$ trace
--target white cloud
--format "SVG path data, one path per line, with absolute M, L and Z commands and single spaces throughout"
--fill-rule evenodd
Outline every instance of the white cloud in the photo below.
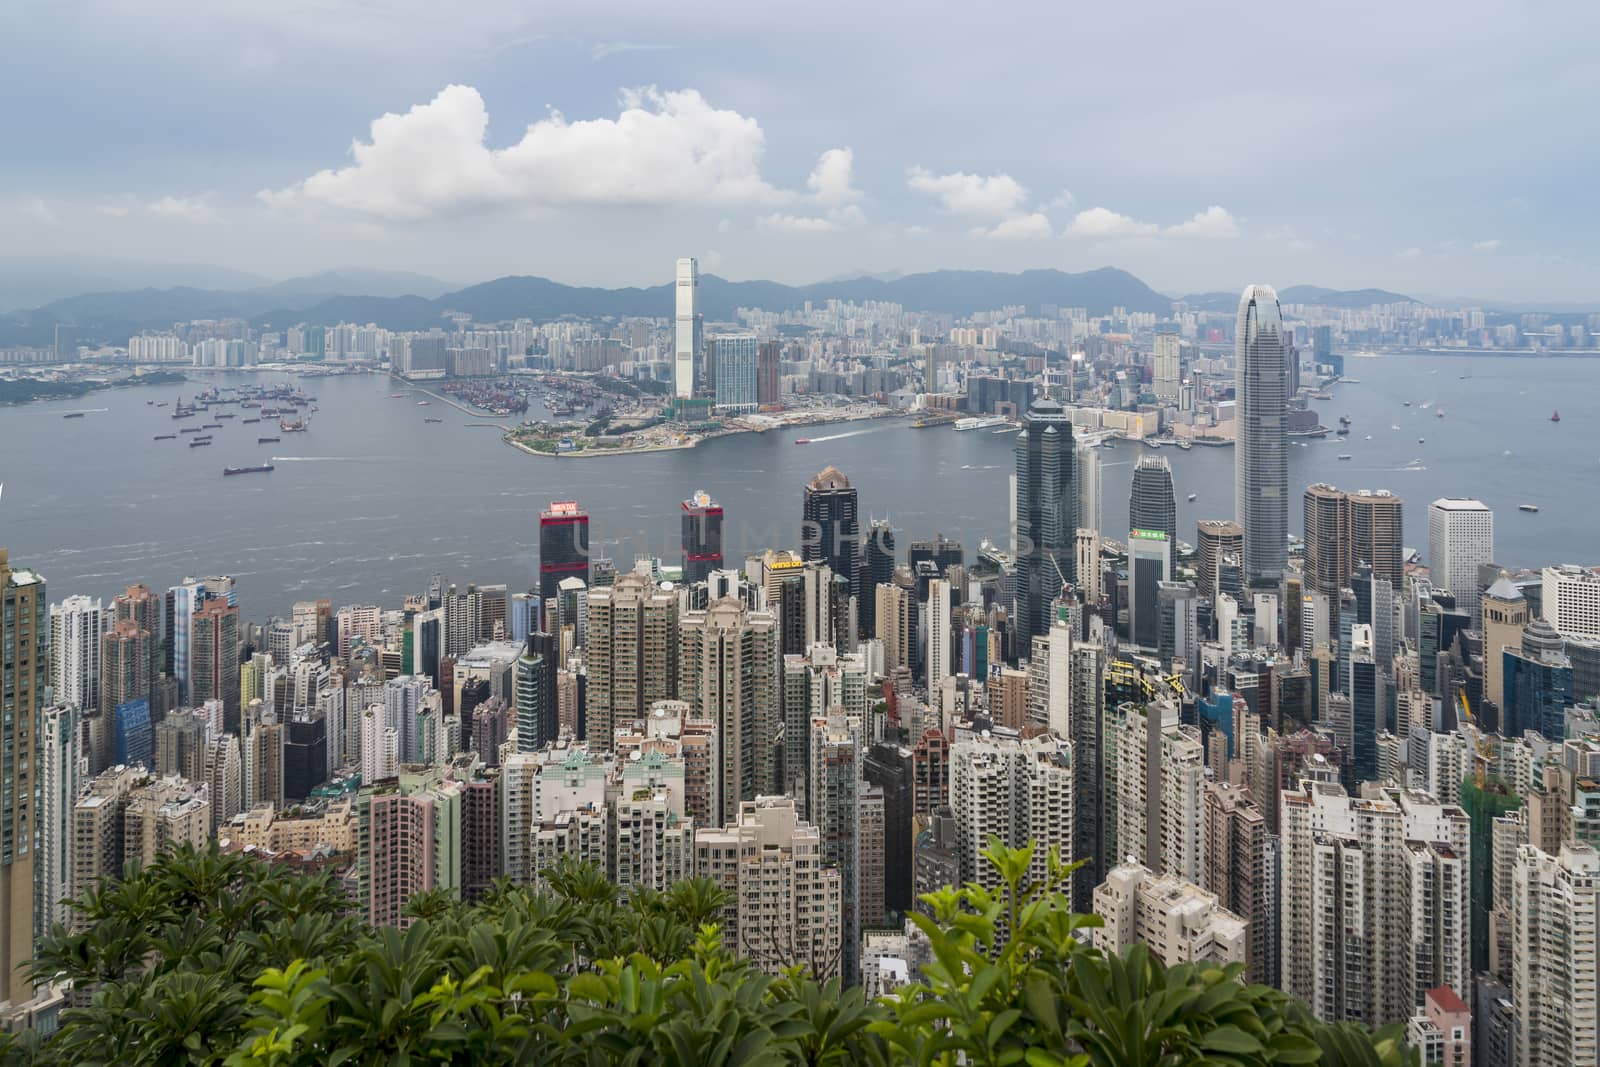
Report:
M 23 213 L 38 222 L 48 225 L 53 225 L 60 221 L 54 209 L 41 198 L 36 198 L 24 204 L 22 208 Z
M 200 197 L 166 196 L 145 205 L 144 210 L 151 215 L 193 222 L 205 222 L 214 221 L 217 216 L 216 212 L 206 200 Z
M 1041 210 L 1048 211 L 1062 211 L 1071 209 L 1076 203 L 1076 198 L 1071 191 L 1064 189 L 1043 206 Z
M 485 143 L 489 115 L 481 95 L 471 86 L 449 85 L 431 101 L 402 114 L 386 114 L 371 123 L 370 140 L 353 142 L 350 166 L 320 171 L 288 189 L 259 193 L 263 200 L 279 204 L 302 200 L 391 219 L 417 219 L 484 208 L 566 205 L 631 205 L 778 204 L 794 197 L 768 183 L 759 171 L 766 140 L 758 121 L 733 111 L 714 108 L 695 90 L 662 91 L 652 88 L 623 92 L 618 117 L 570 122 L 557 111 L 528 127 L 519 142 L 496 150 Z M 838 158 L 823 156 L 823 189 L 837 196 Z
M 132 209 L 129 199 L 97 205 L 95 209 L 97 213 L 105 217 L 118 218 L 126 217 Z
M 1501 248 L 1504 242 L 1500 239 L 1488 239 L 1479 241 L 1474 243 L 1473 248 L 1478 251 L 1489 252 L 1493 252 Z
M 942 210 L 948 213 L 998 223 L 1023 213 L 1027 195 L 1026 189 L 1011 176 L 1003 173 L 988 176 L 958 172 L 936 176 L 922 167 L 913 167 L 907 183 L 911 190 L 937 199 Z
M 1202 239 L 1233 239 L 1239 237 L 1239 230 L 1237 222 L 1231 214 L 1222 207 L 1213 205 L 1184 222 L 1168 227 L 1165 231 L 1166 235 L 1183 238 Z
M 1423 255 L 1423 251 L 1420 247 L 1412 246 L 1397 253 L 1398 258 L 1412 259 L 1419 258 Z
M 1093 207 L 1077 214 L 1065 231 L 1065 236 L 1072 238 L 1105 240 L 1138 237 L 1152 237 L 1159 234 L 1160 228 L 1154 224 L 1139 222 L 1127 216 L 1102 207 Z
M 906 235 L 912 237 L 921 237 L 929 235 L 931 231 L 929 227 L 918 224 L 906 226 L 905 231 Z
M 1004 220 L 989 228 L 979 227 L 971 231 L 973 236 L 1002 240 L 1022 240 L 1047 239 L 1053 235 L 1053 227 L 1049 219 L 1042 213 L 1037 212 L 1029 214 L 1020 215 Z
M 630 53 L 665 51 L 670 50 L 675 47 L 669 44 L 655 43 L 636 43 L 624 41 L 596 43 L 591 50 L 591 59 L 597 62 L 616 55 Z
M 836 230 L 838 226 L 831 218 L 775 213 L 761 217 L 758 222 L 763 228 L 783 233 L 807 233 L 828 232 Z
M 818 203 L 827 206 L 848 204 L 860 199 L 862 194 L 853 187 L 853 151 L 849 148 L 835 148 L 823 153 L 807 179 L 807 188 Z

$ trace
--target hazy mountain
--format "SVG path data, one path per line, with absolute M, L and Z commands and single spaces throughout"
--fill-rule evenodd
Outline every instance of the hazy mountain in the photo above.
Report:
M 89 259 L 67 256 L 43 257 L 0 255 L 0 310 L 31 308 L 83 293 L 125 290 L 146 286 L 161 288 L 188 286 L 227 290 L 267 285 L 268 279 L 256 274 L 213 265 Z
M 338 294 L 386 297 L 416 296 L 428 299 L 437 297 L 456 288 L 454 284 L 435 278 L 410 272 L 352 268 L 339 268 L 305 276 L 292 278 L 259 288 L 261 293 L 292 297 L 314 295 L 324 298 Z
M 1280 304 L 1318 304 L 1329 307 L 1359 309 L 1375 304 L 1415 302 L 1413 297 L 1378 289 L 1340 290 L 1307 285 L 1297 285 L 1278 290 Z M 1231 312 L 1237 310 L 1241 291 L 1217 291 L 1185 295 L 1178 298 L 1192 308 L 1216 312 Z

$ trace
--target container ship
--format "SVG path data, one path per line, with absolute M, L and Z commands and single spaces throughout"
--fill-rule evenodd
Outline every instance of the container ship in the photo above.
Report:
M 173 434 L 167 434 L 165 435 L 155 435 L 154 439 L 158 441 L 163 440 L 173 440 L 177 439 L 177 435 Z
M 274 470 L 274 465 L 268 464 L 239 467 L 225 467 L 222 474 L 229 476 L 245 474 L 270 472 Z

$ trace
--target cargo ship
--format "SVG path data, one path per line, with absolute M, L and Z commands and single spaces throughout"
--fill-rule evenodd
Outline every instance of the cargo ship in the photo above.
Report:
M 274 470 L 274 465 L 268 464 L 240 467 L 225 467 L 222 474 L 229 476 L 245 474 L 270 472 Z
M 260 423 L 261 420 L 258 418 L 248 418 L 243 420 L 242 419 L 242 424 L 255 424 Z
M 202 424 L 201 429 L 220 429 L 224 427 L 219 423 L 214 423 L 210 424 Z
M 173 434 L 167 434 L 165 435 L 155 435 L 154 440 L 160 441 L 161 440 L 173 440 L 177 439 L 177 435 Z
M 201 427 L 187 427 L 179 429 L 180 434 L 188 434 L 192 433 L 197 434 L 201 432 Z
M 70 412 L 63 415 L 63 419 L 69 419 L 84 418 L 86 413 L 82 412 Z
M 438 417 L 425 417 L 425 423 L 442 423 L 444 420 Z
M 281 438 L 273 436 L 271 437 L 258 437 L 258 444 L 269 443 L 279 443 Z
M 196 447 L 208 446 L 212 444 L 212 441 L 208 438 L 202 439 L 194 439 L 189 442 L 189 447 L 193 448 Z
M 302 432 L 306 430 L 307 426 L 302 418 L 297 417 L 292 420 L 285 418 L 280 418 L 279 423 L 279 428 L 281 432 Z

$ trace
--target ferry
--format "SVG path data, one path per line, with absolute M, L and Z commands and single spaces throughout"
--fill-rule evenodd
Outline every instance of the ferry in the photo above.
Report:
M 224 467 L 223 472 L 224 476 L 229 476 L 253 473 L 259 473 L 270 472 L 274 470 L 274 465 L 269 463 L 265 464 L 242 467 Z
M 1193 493 L 1188 494 L 1187 500 L 1190 502 L 1194 502 L 1197 498 L 1197 494 Z
M 84 418 L 86 413 L 82 412 L 70 412 L 63 415 L 63 419 L 69 419 Z
M 281 439 L 278 437 L 273 436 L 271 437 L 258 437 L 258 444 L 269 443 L 278 443 Z
M 794 443 L 797 445 L 805 445 L 811 443 L 811 439 L 803 437 L 795 439 Z
M 1536 513 L 1540 510 L 1537 504 L 1523 503 L 1518 506 L 1520 511 L 1531 513 Z
M 1340 461 L 1348 461 L 1353 458 L 1351 454 L 1339 454 L 1336 458 Z
M 1344 414 L 1339 417 L 1339 422 L 1342 426 L 1349 427 L 1352 421 L 1348 414 Z
M 427 400 L 417 401 L 417 406 L 430 406 L 431 401 Z
M 428 417 L 423 420 L 427 423 L 442 423 L 444 420 L 438 417 Z
M 1008 421 L 1004 416 L 996 415 L 984 416 L 962 418 L 955 421 L 954 428 L 958 431 L 972 431 L 1005 425 Z
M 1180 440 L 1177 445 L 1180 450 L 1185 451 L 1191 450 L 1193 446 L 1191 442 L 1187 440 Z

